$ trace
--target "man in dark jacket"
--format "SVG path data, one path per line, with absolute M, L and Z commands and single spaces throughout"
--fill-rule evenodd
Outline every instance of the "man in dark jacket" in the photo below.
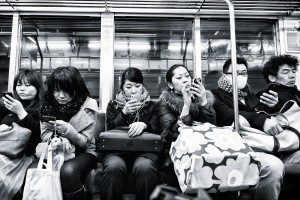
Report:
M 242 58 L 237 58 L 237 66 L 238 74 L 237 78 L 238 86 L 238 97 L 239 115 L 243 116 L 246 120 L 250 123 L 251 127 L 258 129 L 267 133 L 271 135 L 276 135 L 283 131 L 276 119 L 276 118 L 256 113 L 257 111 L 261 110 L 261 104 L 255 94 L 251 92 L 247 83 L 248 77 L 248 65 L 246 61 Z M 215 101 L 214 108 L 217 114 L 216 117 L 216 122 L 218 126 L 230 126 L 234 121 L 233 95 L 232 92 L 232 75 L 231 58 L 224 63 L 223 69 L 223 73 L 222 77 L 218 81 L 218 89 L 213 89 L 212 91 L 215 97 Z
M 260 109 L 270 114 L 272 114 L 280 111 L 280 110 L 287 101 L 292 100 L 296 101 L 299 106 L 300 104 L 300 92 L 295 84 L 296 78 L 296 72 L 298 71 L 298 67 L 299 63 L 297 58 L 293 56 L 289 55 L 282 55 L 276 56 L 270 58 L 268 62 L 264 65 L 263 70 L 263 75 L 266 81 L 269 85 L 268 88 L 257 93 L 257 95 L 260 99 L 263 105 Z M 286 174 L 284 183 L 284 186 L 288 185 L 288 187 L 282 187 L 288 190 L 282 193 L 285 195 L 290 195 L 297 194 L 298 188 L 295 186 L 299 185 L 300 159 L 300 150 L 297 151 L 278 154 L 277 156 L 284 162 Z M 283 196 L 284 199 L 288 199 L 290 197 Z
M 295 84 L 296 78 L 296 73 L 298 70 L 298 65 L 299 63 L 297 58 L 290 55 L 281 55 L 279 56 L 275 56 L 270 58 L 268 62 L 264 66 L 263 71 L 263 75 L 266 81 L 269 85 L 268 88 L 257 93 L 257 96 L 260 97 L 260 101 L 264 104 L 263 110 L 271 114 L 279 111 L 286 102 L 290 100 L 293 100 L 300 104 L 300 92 Z
M 257 107 L 259 100 L 249 89 L 247 84 L 248 76 L 248 63 L 242 58 L 237 58 L 237 78 L 239 105 L 239 115 L 243 116 L 249 122 L 252 127 L 262 130 L 271 135 L 275 135 L 281 132 L 282 129 L 276 119 L 272 117 L 270 118 L 264 115 L 256 113 Z M 259 152 L 256 153 L 259 158 L 261 163 L 260 176 L 260 180 L 256 188 L 256 199 L 278 199 L 281 188 L 281 184 L 283 179 L 284 170 L 282 161 L 276 157 L 270 154 Z M 215 97 L 215 101 L 214 108 L 216 112 L 217 125 L 222 126 L 229 126 L 233 124 L 234 120 L 234 112 L 232 88 L 232 72 L 231 59 L 228 59 L 223 66 L 223 75 L 218 81 L 218 89 L 211 90 Z

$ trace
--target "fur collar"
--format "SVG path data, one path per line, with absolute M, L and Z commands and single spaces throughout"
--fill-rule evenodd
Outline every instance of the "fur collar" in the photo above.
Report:
M 172 109 L 178 113 L 180 113 L 182 109 L 184 103 L 183 102 L 183 98 L 181 94 L 179 94 L 172 92 L 169 89 L 168 91 L 164 91 L 160 97 L 160 100 L 165 101 Z M 206 90 L 206 96 L 208 104 L 208 105 L 212 106 L 214 102 L 214 97 L 210 90 Z M 201 106 L 201 101 L 198 100 L 200 99 L 196 99 L 192 101 L 191 108 L 192 110 L 198 108 L 196 107 Z

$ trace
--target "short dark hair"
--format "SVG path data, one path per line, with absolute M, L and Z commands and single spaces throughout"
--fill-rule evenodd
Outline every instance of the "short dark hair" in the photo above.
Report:
M 126 80 L 127 80 L 138 83 L 143 84 L 143 77 L 142 73 L 138 68 L 130 67 L 126 69 L 123 73 L 121 77 L 121 82 L 120 89 L 123 90 L 123 86 L 124 86 Z
M 287 64 L 287 65 L 295 68 L 296 70 L 297 68 L 299 63 L 297 57 L 285 54 L 286 55 L 273 56 L 264 64 L 263 71 L 262 71 L 264 78 L 268 84 L 270 81 L 268 77 L 269 75 L 273 75 L 275 77 L 277 76 L 279 69 L 279 67 L 285 64 Z
M 61 90 L 69 94 L 72 98 L 78 96 L 82 94 L 85 95 L 90 96 L 89 90 L 87 89 L 86 84 L 78 69 L 74 67 L 70 66 L 65 66 L 67 67 L 60 67 L 56 68 L 50 76 L 47 83 L 48 89 L 48 91 L 52 96 L 55 90 Z
M 178 67 L 183 67 L 188 71 L 189 75 L 191 75 L 187 67 L 181 64 L 175 64 L 171 66 L 166 73 L 166 82 L 172 83 L 172 78 L 174 75 L 174 73 L 173 73 L 175 69 L 180 68 Z
M 232 63 L 231 58 L 227 60 L 226 61 L 223 66 L 223 73 L 227 73 L 229 68 Z M 237 57 L 236 60 L 237 60 L 237 64 L 241 64 L 245 65 L 248 70 L 248 65 L 247 61 L 243 58 L 241 57 Z
M 23 108 L 28 112 L 33 112 L 39 109 L 40 102 L 43 96 L 44 92 L 44 87 L 43 82 L 41 76 L 38 72 L 33 69 L 23 69 L 25 70 L 21 70 L 15 77 L 14 80 L 13 89 L 14 97 L 21 102 L 22 102 L 21 98 L 19 96 L 16 91 L 16 88 L 18 84 L 22 83 L 25 77 L 26 78 L 28 83 L 34 87 L 37 91 L 37 93 L 33 100 L 27 105 Z

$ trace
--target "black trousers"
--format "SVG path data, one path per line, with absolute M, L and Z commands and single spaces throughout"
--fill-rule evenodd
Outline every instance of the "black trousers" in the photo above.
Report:
M 73 193 L 79 190 L 83 187 L 83 183 L 84 179 L 90 171 L 96 167 L 97 158 L 93 154 L 87 153 L 81 153 L 77 155 L 76 154 L 75 158 L 65 161 L 60 171 L 60 175 L 62 190 L 65 193 Z M 36 160 L 28 167 L 31 168 L 36 168 L 38 164 L 38 160 Z
M 100 200 L 115 200 L 122 199 L 122 195 L 124 191 L 124 187 L 127 176 L 130 172 L 133 175 L 135 184 L 136 194 L 136 199 L 143 200 L 149 199 L 149 197 L 155 188 L 159 184 L 159 180 L 157 168 L 155 164 L 151 159 L 144 157 L 138 156 L 132 157 L 116 155 L 111 154 L 105 157 L 103 161 L 103 170 L 102 179 L 100 185 Z

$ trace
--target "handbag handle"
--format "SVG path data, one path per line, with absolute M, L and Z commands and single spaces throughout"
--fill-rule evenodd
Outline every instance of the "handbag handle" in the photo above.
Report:
M 47 145 L 46 147 L 42 152 L 41 156 L 40 156 L 38 164 L 37 169 L 40 169 L 41 170 L 43 166 L 45 155 L 46 157 L 46 152 L 48 152 L 47 155 L 47 157 L 46 170 L 52 171 L 52 149 L 50 143 L 51 140 L 49 140 L 47 141 Z

